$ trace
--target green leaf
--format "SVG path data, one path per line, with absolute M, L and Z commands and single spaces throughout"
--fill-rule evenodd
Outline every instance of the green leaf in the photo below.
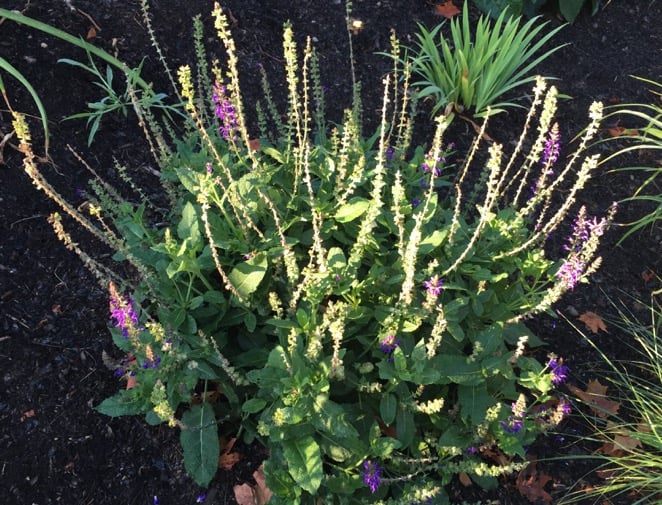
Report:
M 265 407 L 267 402 L 263 399 L 257 398 L 253 398 L 246 401 L 242 406 L 242 411 L 249 414 L 253 414 L 261 411 Z
M 336 271 L 344 269 L 346 265 L 346 259 L 343 250 L 337 247 L 331 247 L 328 252 L 327 260 L 329 268 Z
M 181 432 L 180 439 L 184 454 L 184 462 L 186 470 L 193 478 L 197 484 L 203 487 L 207 487 L 217 471 L 220 451 L 216 419 L 211 403 L 204 402 L 193 406 L 183 414 L 182 421 L 185 427 Z
M 182 218 L 177 227 L 177 233 L 179 238 L 183 240 L 189 237 L 191 245 L 195 247 L 199 242 L 201 238 L 198 217 L 196 209 L 191 202 L 187 202 L 182 211 Z
M 462 415 L 468 417 L 477 425 L 484 421 L 487 409 L 493 406 L 496 402 L 492 396 L 488 394 L 486 384 L 476 385 L 464 385 L 460 384 L 458 387 L 458 399 L 461 406 Z
M 492 490 L 497 488 L 499 482 L 497 478 L 493 476 L 487 475 L 478 475 L 474 473 L 469 473 L 470 477 L 472 481 L 479 485 L 482 489 L 487 490 Z
M 474 385 L 479 384 L 485 380 L 481 372 L 480 363 L 476 362 L 467 363 L 465 355 L 437 355 L 434 359 L 435 364 L 438 369 L 442 370 L 443 373 L 439 381 L 446 384 L 450 383 L 470 385 Z
M 298 498 L 301 493 L 299 487 L 295 485 L 290 475 L 283 467 L 279 461 L 274 461 L 269 459 L 264 462 L 263 466 L 265 477 L 266 485 L 274 494 L 274 498 L 278 498 L 280 503 L 288 503 L 284 497 L 290 498 L 292 504 L 299 504 Z
M 316 396 L 314 401 L 313 408 L 316 415 L 313 418 L 313 423 L 318 432 L 325 432 L 334 436 L 346 439 L 356 439 L 360 436 L 354 426 L 347 421 L 345 409 L 342 406 L 330 400 L 325 392 Z
M 257 325 L 257 319 L 254 313 L 250 311 L 247 311 L 244 316 L 244 324 L 247 330 L 252 333 L 254 332 Z
M 265 253 L 259 253 L 252 258 L 244 262 L 239 264 L 228 274 L 231 282 L 239 294 L 243 297 L 247 297 L 251 294 L 256 291 L 260 283 L 266 274 L 267 268 L 267 259 Z
M 321 454 L 319 446 L 312 436 L 309 435 L 304 437 L 296 439 L 283 441 L 283 447 L 290 475 L 300 487 L 309 493 L 314 495 L 317 491 L 321 484 L 323 474 Z
M 325 479 L 325 487 L 329 489 L 332 493 L 342 495 L 351 495 L 359 489 L 365 486 L 362 480 L 354 476 L 341 473 L 340 474 L 331 476 Z
M 397 407 L 397 400 L 394 394 L 384 394 L 381 399 L 380 404 L 380 415 L 383 422 L 387 425 L 392 424 L 395 419 L 396 415 Z
M 144 401 L 138 398 L 135 398 L 135 394 L 128 390 L 126 390 L 106 399 L 96 407 L 96 410 L 101 413 L 113 417 L 117 417 L 125 415 L 134 415 L 142 413 L 145 411 L 146 405 Z
M 350 222 L 356 219 L 365 213 L 368 209 L 370 205 L 370 201 L 366 199 L 358 197 L 354 197 L 347 203 L 341 206 L 337 211 L 335 217 L 335 221 L 342 223 Z
M 428 254 L 441 245 L 444 240 L 445 240 L 449 233 L 449 229 L 444 229 L 442 230 L 435 230 L 429 235 L 424 238 L 423 239 L 420 244 L 419 249 L 420 254 L 423 255 Z
M 572 23 L 576 18 L 580 12 L 584 3 L 586 3 L 582 0 L 559 0 L 559 8 L 561 13 L 568 22 Z
M 413 443 L 415 432 L 414 417 L 412 413 L 404 408 L 400 408 L 397 413 L 396 420 L 397 439 L 399 440 L 404 448 L 408 447 Z

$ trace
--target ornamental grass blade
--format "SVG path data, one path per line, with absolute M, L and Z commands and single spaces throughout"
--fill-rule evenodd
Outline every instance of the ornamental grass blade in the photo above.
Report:
M 194 406 L 183 414 L 182 419 L 184 426 L 180 434 L 180 442 L 183 448 L 185 468 L 199 486 L 206 487 L 215 475 L 218 467 L 220 450 L 215 414 L 210 403 L 205 402 Z

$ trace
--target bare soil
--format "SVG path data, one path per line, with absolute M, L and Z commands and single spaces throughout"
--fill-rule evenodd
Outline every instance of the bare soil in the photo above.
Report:
M 10 146 L 11 139 L 2 152 L 4 163 L 0 164 L 0 419 L 0 504 L 35 504 L 153 504 L 155 496 L 162 505 L 194 503 L 202 491 L 184 474 L 177 432 L 166 427 L 148 427 L 141 418 L 109 419 L 92 409 L 122 386 L 101 361 L 102 351 L 113 352 L 107 328 L 108 296 L 76 257 L 58 241 L 45 219 L 57 207 L 33 187 L 22 169 L 21 155 Z M 566 145 L 587 124 L 589 103 L 597 99 L 609 104 L 655 101 L 645 85 L 628 76 L 636 75 L 662 82 L 662 3 L 657 0 L 613 1 L 595 16 L 584 11 L 573 25 L 565 27 L 554 40 L 566 44 L 537 71 L 559 79 L 555 84 L 568 98 L 562 102 L 558 118 Z M 76 202 L 76 189 L 84 186 L 89 174 L 66 147 L 70 144 L 98 173 L 114 178 L 113 159 L 148 174 L 152 161 L 133 118 L 119 115 L 105 119 L 93 145 L 88 148 L 84 121 L 62 121 L 65 116 L 84 110 L 87 102 L 102 98 L 87 74 L 56 61 L 64 57 L 85 61 L 85 53 L 47 35 L 6 20 L 0 26 L 0 55 L 18 68 L 39 92 L 48 112 L 52 133 L 50 153 L 54 162 L 42 167 L 59 190 Z M 245 102 L 250 105 L 260 96 L 258 63 L 270 73 L 277 100 L 283 100 L 281 41 L 283 23 L 290 19 L 301 44 L 311 35 L 321 57 L 322 79 L 327 89 L 328 117 L 338 122 L 351 99 L 351 75 L 344 3 L 338 0 L 226 0 L 223 4 L 236 20 L 232 30 L 240 56 Z M 580 286 L 556 307 L 574 322 L 579 314 L 592 310 L 607 319 L 610 331 L 591 336 L 609 357 L 626 360 L 632 356 L 629 336 L 618 331 L 608 320 L 615 315 L 608 301 L 622 299 L 636 313 L 645 318 L 645 308 L 632 300 L 647 300 L 656 283 L 642 279 L 644 271 L 662 272 L 660 261 L 661 229 L 644 230 L 617 247 L 624 228 L 615 228 L 605 238 L 601 251 L 604 263 L 589 285 Z M 144 60 L 143 77 L 164 93 L 170 89 L 148 37 L 137 0 L 2 0 L 1 4 L 84 38 L 95 25 L 94 42 L 134 67 Z M 419 22 L 431 27 L 440 21 L 427 0 L 354 0 L 354 16 L 365 25 L 352 39 L 358 77 L 362 82 L 366 124 L 375 125 L 382 98 L 381 80 L 391 63 L 376 52 L 388 50 L 391 28 L 405 44 L 410 43 Z M 194 60 L 191 17 L 200 13 L 207 28 L 210 55 L 220 53 L 209 22 L 213 1 L 158 0 L 151 9 L 155 31 L 171 68 Z M 542 317 L 530 323 L 552 351 L 564 357 L 571 370 L 569 382 L 580 387 L 603 372 L 599 358 L 575 331 L 561 320 Z M 653 155 L 641 152 L 603 165 L 579 199 L 591 214 L 603 215 L 610 204 L 630 196 L 644 179 L 637 173 L 612 173 L 618 166 L 656 164 Z M 574 415 L 561 426 L 561 432 L 536 444 L 529 452 L 541 459 L 590 454 L 596 447 L 582 438 L 591 432 L 581 415 Z M 239 448 L 244 458 L 228 472 L 221 471 L 206 492 L 206 504 L 235 504 L 233 485 L 249 481 L 264 454 L 256 448 Z M 451 485 L 450 491 L 456 503 L 526 504 L 512 477 L 504 478 L 498 490 L 487 493 L 474 486 Z M 537 463 L 552 478 L 546 487 L 556 500 L 580 478 L 583 486 L 595 479 L 583 477 L 592 464 L 562 459 Z M 489 135 L 508 146 L 518 135 L 523 112 L 513 110 L 494 119 Z M 29 96 L 12 78 L 2 75 L 15 109 L 36 114 Z M 617 220 L 625 224 L 652 210 L 643 203 L 623 203 Z M 448 137 L 462 148 L 474 134 L 468 123 L 458 121 Z M 0 109 L 0 137 L 12 130 L 9 111 Z M 88 236 L 75 237 L 88 250 L 106 255 Z M 422 103 L 419 119 L 425 122 L 431 105 Z M 416 134 L 425 140 L 431 129 L 423 126 Z M 552 237 L 551 247 L 559 247 L 564 237 Z M 605 153 L 620 146 L 618 141 L 604 148 Z M 560 20 L 550 17 L 552 27 Z

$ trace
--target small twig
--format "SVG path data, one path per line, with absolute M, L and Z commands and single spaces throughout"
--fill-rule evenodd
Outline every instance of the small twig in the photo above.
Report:
M 0 164 L 5 164 L 3 153 L 5 144 L 7 143 L 10 138 L 14 136 L 15 132 L 16 131 L 12 131 L 9 133 L 4 135 L 1 141 L 0 142 Z
M 20 219 L 11 223 L 10 225 L 10 229 L 13 229 L 14 225 L 21 223 L 26 221 L 44 217 L 45 216 L 41 214 L 37 214 L 32 216 Z
M 92 24 L 96 30 L 98 32 L 102 31 L 101 27 L 96 23 L 92 16 L 88 14 L 84 11 L 80 9 L 76 8 L 77 12 L 81 14 L 89 20 Z
M 21 14 L 25 14 L 25 12 L 29 9 L 30 5 L 30 0 L 27 0 L 27 2 L 23 10 L 19 11 Z M 7 19 L 3 17 L 4 18 L 0 18 L 0 25 Z

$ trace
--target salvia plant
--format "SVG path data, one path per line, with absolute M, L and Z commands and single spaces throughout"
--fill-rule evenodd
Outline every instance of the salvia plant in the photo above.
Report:
M 410 70 L 396 65 L 386 79 L 380 125 L 371 137 L 361 135 L 359 102 L 346 111 L 342 125 L 328 130 L 324 125 L 324 96 L 317 56 L 309 41 L 301 53 L 287 24 L 284 31 L 284 57 L 288 94 L 286 111 L 279 110 L 264 76 L 264 99 L 257 109 L 259 137 L 249 135 L 237 69 L 237 56 L 225 15 L 217 4 L 212 14 L 227 62 L 207 65 L 200 18 L 195 19 L 198 69 L 182 66 L 176 74 L 188 119 L 183 133 L 170 144 L 147 110 L 135 109 L 149 126 L 148 140 L 160 167 L 161 195 L 143 189 L 126 169 L 121 172 L 128 184 L 120 191 L 96 176 L 86 192 L 89 214 L 70 204 L 55 191 L 37 167 L 24 117 L 16 112 L 14 126 L 24 151 L 26 173 L 77 223 L 114 250 L 117 264 L 107 265 L 88 255 L 69 235 L 59 214 L 50 219 L 65 246 L 75 250 L 110 292 L 111 334 L 121 357 L 105 361 L 128 386 L 96 407 L 109 416 L 142 414 L 150 425 L 165 423 L 180 430 L 185 467 L 199 485 L 208 486 L 218 469 L 219 431 L 233 431 L 248 442 L 262 441 L 269 450 L 264 468 L 273 503 L 445 503 L 444 485 L 461 472 L 486 489 L 496 485 L 498 476 L 524 467 L 527 446 L 541 433 L 554 428 L 569 410 L 567 401 L 554 390 L 569 372 L 561 357 L 550 354 L 537 360 L 529 349 L 543 344 L 525 325 L 527 318 L 549 308 L 558 298 L 597 269 L 596 246 L 614 211 L 599 220 L 580 210 L 562 258 L 549 259 L 544 252 L 545 239 L 567 219 L 577 196 L 599 159 L 581 154 L 600 123 L 601 105 L 590 108 L 590 124 L 574 152 L 560 158 L 560 138 L 553 119 L 558 91 L 538 78 L 522 133 L 511 153 L 495 142 L 483 149 L 486 123 L 459 166 L 452 165 L 454 145 L 443 138 L 449 119 L 440 115 L 429 146 L 411 145 L 413 108 L 407 91 Z M 401 58 L 399 42 L 392 38 L 394 60 Z
M 408 59 L 411 63 L 413 75 L 421 79 L 413 82 L 420 98 L 430 97 L 434 100 L 433 115 L 444 109 L 464 111 L 469 109 L 474 116 L 480 117 L 501 112 L 505 108 L 515 106 L 516 102 L 508 101 L 498 102 L 503 95 L 522 85 L 535 82 L 536 76 L 530 72 L 539 64 L 563 46 L 557 46 L 538 55 L 539 50 L 563 27 L 558 27 L 546 33 L 540 34 L 549 22 L 539 23 L 537 17 L 522 23 L 521 16 L 515 16 L 506 8 L 494 22 L 483 16 L 477 21 L 475 33 L 471 30 L 467 1 L 465 1 L 462 16 L 450 20 L 450 38 L 446 37 L 443 30 L 447 24 L 441 23 L 430 31 L 420 24 L 417 35 L 417 47 L 410 49 Z

